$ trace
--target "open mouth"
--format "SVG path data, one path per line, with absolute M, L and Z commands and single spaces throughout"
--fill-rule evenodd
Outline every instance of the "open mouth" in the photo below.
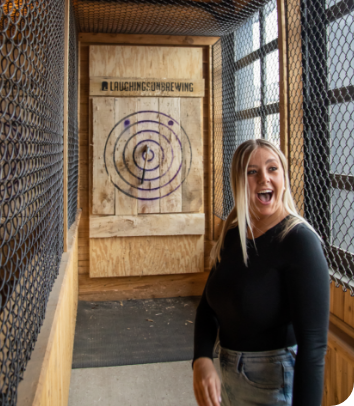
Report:
M 265 192 L 257 193 L 257 196 L 259 200 L 263 203 L 269 203 L 271 200 L 273 195 L 273 191 L 267 191 Z

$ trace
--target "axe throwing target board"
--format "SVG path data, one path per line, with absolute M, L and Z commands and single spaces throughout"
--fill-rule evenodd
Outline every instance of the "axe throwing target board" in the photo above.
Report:
M 119 79 L 100 76 L 103 82 L 101 91 L 92 96 L 92 145 L 93 151 L 91 187 L 92 191 L 90 222 L 90 277 L 106 277 L 203 272 L 204 268 L 204 240 L 203 171 L 202 118 L 201 80 L 199 80 L 198 97 L 192 94 L 193 86 L 184 86 L 189 92 L 183 97 L 170 97 L 172 84 L 168 86 L 167 97 L 161 90 L 158 97 L 151 97 L 151 88 L 148 79 L 133 79 L 147 84 L 140 89 L 150 89 L 149 96 L 144 96 L 143 90 L 140 96 L 115 97 L 104 93 L 109 85 L 112 90 Z M 96 89 L 100 90 L 97 78 L 90 78 Z M 170 80 L 164 78 L 165 83 L 178 83 L 178 79 Z M 159 82 L 155 77 L 154 87 Z

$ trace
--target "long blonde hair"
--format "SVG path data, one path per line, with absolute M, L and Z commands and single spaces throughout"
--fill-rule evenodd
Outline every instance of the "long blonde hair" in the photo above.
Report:
M 221 261 L 221 251 L 224 246 L 225 237 L 228 230 L 238 226 L 244 261 L 246 267 L 248 258 L 247 249 L 247 225 L 249 225 L 252 235 L 254 241 L 252 230 L 252 224 L 249 209 L 247 170 L 252 153 L 259 148 L 268 148 L 278 156 L 283 168 L 284 174 L 284 183 L 285 189 L 282 199 L 285 211 L 292 215 L 286 222 L 279 238 L 283 239 L 288 233 L 293 228 L 298 224 L 303 223 L 306 225 L 321 239 L 313 228 L 303 217 L 298 214 L 295 204 L 291 195 L 287 161 L 283 153 L 272 143 L 263 139 L 249 140 L 239 145 L 234 154 L 232 160 L 230 175 L 232 191 L 235 205 L 228 216 L 223 225 L 221 234 L 217 242 L 211 250 L 210 259 L 211 268 Z

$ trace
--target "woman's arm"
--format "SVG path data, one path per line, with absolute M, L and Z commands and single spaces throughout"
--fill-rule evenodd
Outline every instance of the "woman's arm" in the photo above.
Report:
M 210 273 L 208 280 L 204 289 L 202 297 L 197 309 L 195 322 L 194 339 L 194 356 L 192 365 L 193 371 L 193 386 L 196 399 L 199 406 L 220 406 L 221 383 L 213 363 L 213 350 L 217 335 L 218 325 L 216 316 L 208 303 L 206 295 L 206 287 L 214 271 L 213 269 Z
M 194 356 L 192 366 L 194 362 L 197 358 L 204 357 L 210 358 L 212 361 L 213 357 L 213 350 L 217 336 L 218 324 L 217 318 L 214 312 L 210 306 L 207 300 L 206 293 L 207 286 L 212 276 L 215 271 L 214 267 L 210 273 L 203 292 L 201 300 L 197 308 L 195 321 L 194 334 Z
M 290 304 L 294 329 L 298 346 L 295 368 L 293 396 L 293 406 L 321 406 L 324 376 L 324 363 L 327 346 L 327 335 L 329 320 L 329 276 L 328 267 L 321 244 L 317 236 L 304 225 L 298 225 L 284 239 L 285 249 L 284 253 L 287 260 L 287 265 L 285 273 L 288 296 Z

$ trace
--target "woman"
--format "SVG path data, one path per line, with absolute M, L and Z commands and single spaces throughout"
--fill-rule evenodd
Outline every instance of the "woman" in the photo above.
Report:
M 320 406 L 322 397 L 324 364 L 326 350 L 329 313 L 329 274 L 320 239 L 315 231 L 297 212 L 290 193 L 286 159 L 283 154 L 270 142 L 258 139 L 247 141 L 240 145 L 233 156 L 231 171 L 231 183 L 235 205 L 225 222 L 221 236 L 211 253 L 212 270 L 207 282 L 196 314 L 193 368 L 194 372 L 194 392 L 199 406 L 242 406 L 265 405 Z M 219 359 L 222 378 L 222 386 L 213 363 L 213 350 L 218 330 L 220 343 Z

